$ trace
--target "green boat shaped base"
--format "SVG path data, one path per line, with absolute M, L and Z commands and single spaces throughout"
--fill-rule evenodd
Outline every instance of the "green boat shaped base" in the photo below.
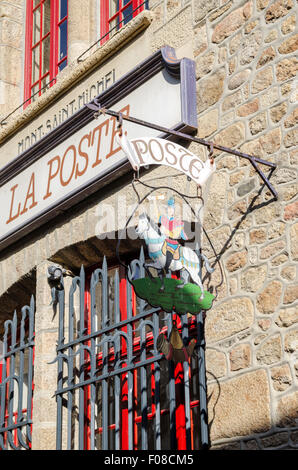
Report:
M 181 314 L 187 313 L 196 314 L 203 310 L 208 310 L 212 307 L 212 303 L 214 299 L 214 295 L 207 291 L 204 291 L 204 298 L 200 300 L 202 291 L 198 285 L 192 283 L 188 283 L 179 288 L 177 286 L 184 283 L 182 281 L 170 278 L 164 278 L 164 290 L 160 292 L 161 285 L 161 281 L 159 277 L 152 278 L 146 277 L 132 281 L 137 296 L 145 300 L 153 307 L 161 307 L 164 311 L 169 312 L 174 311 Z

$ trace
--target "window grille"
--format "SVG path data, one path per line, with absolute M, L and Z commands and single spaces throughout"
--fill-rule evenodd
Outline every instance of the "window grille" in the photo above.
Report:
M 0 450 L 6 450 L 31 449 L 33 379 L 34 330 L 34 299 L 32 296 L 30 306 L 24 306 L 21 311 L 21 318 L 20 323 L 15 312 L 12 320 L 6 320 L 4 326 L 4 334 L 2 344 L 2 351 L 0 359 Z
M 198 337 L 198 324 L 196 316 L 191 318 L 186 314 L 180 317 L 151 307 L 143 300 L 136 297 L 122 268 L 108 269 L 105 258 L 102 267 L 94 270 L 89 278 L 82 267 L 79 275 L 74 278 L 68 295 L 62 290 L 57 291 L 59 302 L 59 335 L 57 349 L 58 372 L 57 401 L 57 449 L 75 449 L 132 450 L 197 449 L 201 447 L 199 384 L 199 359 L 196 353 L 189 362 L 174 364 L 157 351 L 156 341 L 160 331 L 169 335 L 175 318 L 186 346 L 192 337 Z M 144 256 L 141 250 L 138 266 L 139 277 L 144 277 Z M 68 312 L 65 308 L 64 296 L 67 296 Z

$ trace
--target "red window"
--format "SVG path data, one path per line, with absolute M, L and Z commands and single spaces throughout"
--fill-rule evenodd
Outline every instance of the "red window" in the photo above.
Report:
M 62 70 L 67 64 L 67 28 L 68 0 L 27 0 L 26 23 L 25 53 L 24 94 L 24 101 L 28 100 L 25 106 L 38 98 L 48 87 L 53 85 L 58 72 Z
M 111 345 L 106 352 L 108 356 L 108 364 L 105 359 L 106 355 L 99 349 L 96 358 L 96 368 L 100 374 L 107 373 L 113 375 L 116 355 L 121 362 L 124 372 L 106 380 L 106 397 L 104 401 L 102 385 L 98 383 L 96 389 L 97 410 L 92 412 L 96 415 L 95 440 L 95 448 L 101 449 L 103 440 L 103 416 L 102 405 L 107 409 L 108 435 L 109 449 L 115 449 L 115 437 L 118 433 L 118 448 L 122 450 L 129 450 L 129 439 L 133 444 L 133 449 L 138 450 L 142 448 L 142 430 L 145 419 L 147 429 L 146 434 L 149 449 L 155 449 L 155 422 L 158 405 L 160 414 L 161 444 L 161 449 L 170 449 L 172 440 L 169 395 L 169 376 L 168 363 L 165 359 L 159 360 L 160 376 L 157 384 L 154 369 L 154 362 L 147 366 L 145 372 L 139 365 L 146 358 L 150 358 L 154 344 L 153 332 L 148 330 L 142 341 L 138 318 L 134 319 L 138 314 L 138 305 L 140 300 L 135 295 L 125 276 L 124 268 L 120 267 L 109 270 L 109 311 L 114 311 L 115 294 L 113 290 L 115 270 L 119 272 L 119 310 L 118 317 L 112 318 L 108 325 L 113 325 L 116 321 L 124 323 L 120 330 L 127 334 L 129 328 L 132 336 L 132 351 L 135 366 L 131 372 L 132 397 L 129 393 L 129 382 L 127 370 L 129 352 L 126 341 L 120 340 L 120 356 Z M 174 365 L 173 374 L 176 401 L 175 412 L 175 436 L 178 450 L 199 449 L 199 405 L 197 385 L 198 379 L 198 370 L 194 359 L 189 367 L 180 363 Z M 85 431 L 84 448 L 89 451 L 91 435 L 90 424 L 91 410 L 90 403 L 91 393 L 90 386 L 84 386 L 85 406 Z M 85 296 L 85 326 L 87 334 L 90 334 L 90 277 L 87 277 Z M 99 330 L 101 326 L 101 301 L 99 292 L 96 326 Z M 187 405 L 184 391 L 185 383 L 185 367 L 186 367 L 190 393 Z M 196 327 L 195 320 L 190 320 L 188 326 L 190 337 L 196 337 Z M 86 352 L 85 361 L 85 378 L 89 379 L 90 365 L 89 356 Z M 141 404 L 144 388 L 142 381 L 146 383 L 146 412 L 142 411 Z M 129 409 L 133 410 L 133 434 L 129 437 Z M 116 379 L 120 390 L 118 411 L 115 410 L 115 391 L 117 387 Z M 160 332 L 167 334 L 167 328 L 162 321 L 164 312 L 159 312 L 160 320 Z M 127 296 L 131 297 L 132 319 L 128 321 Z M 181 322 L 178 315 L 174 315 L 177 326 L 181 330 Z M 156 405 L 156 393 L 157 387 L 159 399 Z M 190 426 L 185 425 L 190 419 Z
M 108 39 L 124 25 L 128 23 L 131 19 L 135 17 L 145 8 L 147 8 L 147 0 L 100 0 L 100 28 L 101 44 L 105 43 Z

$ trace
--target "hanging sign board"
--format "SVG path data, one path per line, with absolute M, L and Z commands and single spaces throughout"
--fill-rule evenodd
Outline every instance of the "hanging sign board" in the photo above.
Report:
M 198 186 L 202 186 L 216 169 L 215 161 L 208 159 L 204 164 L 200 158 L 180 145 L 170 141 L 156 137 L 140 137 L 136 139 L 128 140 L 124 134 L 116 139 L 117 140 L 127 156 L 134 170 L 138 171 L 141 166 L 154 165 L 163 165 L 171 167 L 183 173 L 193 180 Z
M 56 216 L 62 213 L 87 196 L 99 190 L 106 184 L 131 168 L 126 154 L 117 141 L 117 123 L 115 118 L 101 115 L 96 120 L 92 111 L 86 106 L 73 116 L 0 170 L 0 250 Z M 106 91 L 101 94 L 97 99 L 103 107 L 110 107 L 126 115 L 131 115 L 167 128 L 188 132 L 196 130 L 196 102 L 194 61 L 185 58 L 178 61 L 175 57 L 175 51 L 169 47 L 165 47 L 156 53 L 119 80 Z M 157 137 L 160 132 L 127 122 L 125 128 L 130 138 L 136 138 L 145 133 L 150 138 Z M 196 171 L 193 163 L 192 172 Z

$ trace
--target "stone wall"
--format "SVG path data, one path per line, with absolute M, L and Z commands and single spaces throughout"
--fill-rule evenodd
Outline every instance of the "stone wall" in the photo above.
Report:
M 23 54 L 24 24 L 24 12 L 25 6 L 23 0 L 1 0 L 0 3 L 0 118 L 1 120 L 15 108 L 22 103 L 23 91 L 23 77 L 22 68 L 24 59 Z
M 146 38 L 150 40 L 152 52 L 167 44 L 176 48 L 180 57 L 186 55 L 196 61 L 197 87 L 198 136 L 276 163 L 277 167 L 270 180 L 278 192 L 278 201 L 274 200 L 248 161 L 225 153 L 216 153 L 217 169 L 205 208 L 203 250 L 216 269 L 210 278 L 205 276 L 205 286 L 217 294 L 214 308 L 207 313 L 205 325 L 210 435 L 212 448 L 243 449 L 298 448 L 298 386 L 297 238 L 298 232 L 297 171 L 297 109 L 297 57 L 297 8 L 294 0 L 210 0 L 163 0 L 155 2 L 150 0 L 153 21 L 146 26 Z M 132 190 L 127 188 L 127 179 L 122 180 L 59 219 L 50 227 L 42 228 L 2 255 L 0 262 L 0 292 L 3 311 L 15 295 L 25 289 L 27 280 L 45 288 L 43 280 L 48 259 L 73 269 L 99 261 L 103 251 L 101 243 L 96 237 L 97 205 L 102 201 L 114 203 L 118 195 L 134 198 Z M 55 420 L 53 407 L 51 418 L 39 416 L 39 431 L 45 430 L 44 442 L 41 437 L 35 440 L 35 448 L 46 448 L 47 432 L 51 434 Z M 43 371 L 43 358 L 48 361 L 48 354 L 37 341 L 36 357 L 41 358 L 36 371 Z M 43 290 L 37 289 L 37 304 L 41 306 L 37 314 L 42 319 L 42 310 L 46 309 Z M 41 381 L 36 386 L 36 404 L 46 392 L 48 385 Z M 40 338 L 57 326 L 38 322 Z M 76 39 L 83 50 L 85 37 L 76 38 L 73 27 L 71 49 L 73 56 Z M 95 28 L 91 21 L 89 41 L 93 40 Z M 192 144 L 190 149 L 202 154 L 201 146 Z M 53 353 L 53 343 L 48 348 Z M 76 65 L 70 67 L 73 74 Z

